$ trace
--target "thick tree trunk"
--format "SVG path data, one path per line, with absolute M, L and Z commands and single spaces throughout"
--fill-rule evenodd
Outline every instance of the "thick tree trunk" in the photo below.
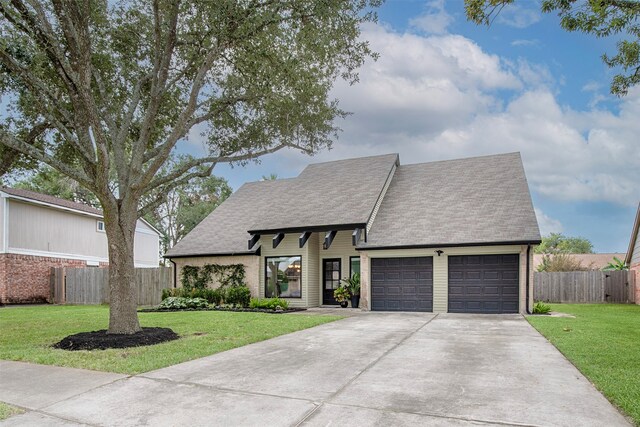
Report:
M 108 333 L 113 334 L 133 334 L 141 330 L 137 314 L 137 295 L 134 262 L 134 239 L 137 220 L 137 212 L 134 204 L 130 202 L 129 206 L 122 204 L 116 208 L 109 208 L 104 206 L 104 216 L 109 248 L 109 275 L 110 297 L 110 315 Z

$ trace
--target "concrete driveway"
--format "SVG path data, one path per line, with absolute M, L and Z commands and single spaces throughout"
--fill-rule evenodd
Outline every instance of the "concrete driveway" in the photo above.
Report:
M 561 426 L 629 426 L 627 422 L 605 398 L 551 345 L 520 316 L 367 313 L 339 321 L 134 377 L 113 377 L 96 387 L 76 391 L 77 395 L 60 394 L 60 401 L 34 407 L 35 411 L 8 419 L 6 425 L 40 424 L 145 425 L 304 425 L 317 426 L 340 425 L 415 425 L 462 426 L 479 424 Z M 11 394 L 10 385 L 2 380 L 0 400 L 27 407 L 29 399 Z

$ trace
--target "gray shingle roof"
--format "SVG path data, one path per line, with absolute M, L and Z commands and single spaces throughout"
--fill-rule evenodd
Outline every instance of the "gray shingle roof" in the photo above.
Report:
M 519 153 L 506 154 L 401 166 L 397 170 L 372 226 L 366 243 L 360 244 L 361 248 L 473 244 L 506 242 L 540 241 L 540 235 L 521 159 Z
M 398 154 L 383 155 L 308 165 L 297 178 L 247 183 L 217 208 L 173 248 L 166 253 L 168 257 L 196 255 L 247 253 L 248 230 L 273 230 L 347 224 L 363 224 L 367 222 L 387 178 L 398 159 Z

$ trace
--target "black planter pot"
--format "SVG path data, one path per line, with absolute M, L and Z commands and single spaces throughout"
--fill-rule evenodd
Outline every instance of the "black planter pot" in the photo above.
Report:
M 360 297 L 359 295 L 355 295 L 351 297 L 351 304 L 352 308 L 358 308 L 359 306 Z
M 348 301 L 345 300 L 345 301 L 340 302 L 340 306 L 343 308 L 347 308 L 348 304 Z

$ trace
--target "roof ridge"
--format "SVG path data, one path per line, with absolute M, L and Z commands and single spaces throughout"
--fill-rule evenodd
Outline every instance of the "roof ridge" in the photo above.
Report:
M 62 208 L 73 209 L 89 213 L 101 215 L 104 214 L 102 210 L 84 203 L 69 200 L 36 191 L 25 189 L 2 186 L 0 187 L 0 191 L 4 192 L 12 196 L 26 198 L 38 202 L 47 203 L 58 206 Z
M 513 155 L 518 155 L 521 159 L 521 153 L 518 151 L 514 152 L 510 152 L 494 154 L 474 156 L 459 158 L 444 159 L 418 163 L 413 163 L 401 165 L 401 167 L 416 166 L 431 164 L 443 163 L 450 162 L 455 162 L 473 160 L 502 157 L 505 157 Z

